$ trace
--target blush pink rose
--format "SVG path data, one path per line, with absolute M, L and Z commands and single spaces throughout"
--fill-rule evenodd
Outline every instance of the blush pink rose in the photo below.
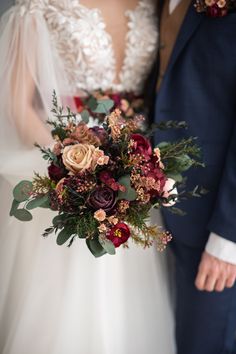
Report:
M 176 181 L 175 180 L 171 178 L 167 178 L 166 182 L 163 188 L 163 195 L 161 195 L 165 198 L 169 198 L 170 197 L 178 194 L 178 191 L 176 187 L 174 187 L 176 183 Z M 170 207 L 176 204 L 177 198 L 176 198 L 174 199 L 173 199 L 167 203 L 164 203 L 163 206 L 168 207 Z

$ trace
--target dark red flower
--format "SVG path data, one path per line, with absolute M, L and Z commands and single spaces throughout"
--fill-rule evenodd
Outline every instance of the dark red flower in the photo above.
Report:
M 124 223 L 117 223 L 110 231 L 110 232 L 107 237 L 114 245 L 116 248 L 125 243 L 129 239 L 130 235 L 130 230 L 128 226 Z
M 63 168 L 56 165 L 52 163 L 48 168 L 48 172 L 49 176 L 53 181 L 57 182 L 61 180 L 63 178 L 68 174 L 68 171 L 67 171 Z
M 78 114 L 79 113 L 80 113 L 85 109 L 85 105 L 83 101 L 82 101 L 80 97 L 76 96 L 77 97 L 74 97 L 75 106 L 76 106 Z
M 208 7 L 207 10 L 207 15 L 210 17 L 216 18 L 217 17 L 222 17 L 226 15 L 227 15 L 227 9 L 225 8 L 220 8 L 216 3 L 213 5 Z
M 103 182 L 106 186 L 110 187 L 113 191 L 120 191 L 122 186 L 112 177 L 111 173 L 106 171 L 102 171 L 99 176 L 101 182 Z
M 111 188 L 104 186 L 106 187 L 100 187 L 94 190 L 90 195 L 86 204 L 90 207 L 95 210 L 102 209 L 106 212 L 111 212 L 114 207 L 116 203 L 116 194 Z
M 155 156 L 154 158 L 145 165 L 142 170 L 144 176 L 154 178 L 154 180 L 159 182 L 160 184 L 160 191 L 158 192 L 153 191 L 155 195 L 156 194 L 161 194 L 165 185 L 167 178 L 164 172 L 158 165 L 156 162 Z
M 121 101 L 121 95 L 119 94 L 111 94 L 110 97 L 114 102 L 114 104 L 115 108 L 119 108 Z
M 132 151 L 133 154 L 138 154 L 145 157 L 146 160 L 149 160 L 152 155 L 152 147 L 150 141 L 140 134 L 133 134 L 132 133 L 131 138 L 134 142 L 134 145 Z

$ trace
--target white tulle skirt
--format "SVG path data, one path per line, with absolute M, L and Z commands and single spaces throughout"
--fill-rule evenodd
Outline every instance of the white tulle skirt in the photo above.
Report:
M 79 240 L 70 248 L 56 246 L 55 237 L 44 239 L 40 236 L 45 227 L 49 225 L 53 214 L 45 210 L 35 211 L 35 219 L 29 223 L 21 223 L 8 216 L 11 199 L 12 184 L 8 180 L 2 178 L 0 188 L 1 202 L 0 225 L 0 285 L 0 354 L 158 354 L 174 354 L 173 312 L 166 259 L 166 253 L 160 255 L 155 249 L 143 250 L 132 244 L 129 250 L 119 249 L 116 256 L 105 256 L 97 260 L 90 254 L 83 240 Z

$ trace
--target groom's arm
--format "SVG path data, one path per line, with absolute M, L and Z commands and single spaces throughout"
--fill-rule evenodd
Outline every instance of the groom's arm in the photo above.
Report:
M 212 290 L 221 291 L 226 287 L 230 287 L 234 285 L 236 278 L 236 195 L 236 123 L 232 135 L 221 182 L 215 209 L 214 210 L 210 221 L 208 227 L 211 232 L 210 237 L 206 246 L 206 250 L 203 254 L 196 280 L 196 285 L 199 290 L 214 291 Z
M 236 123 L 235 121 L 234 129 L 232 134 L 230 143 L 223 172 L 222 177 L 220 184 L 217 198 L 215 206 L 210 220 L 208 226 L 209 231 L 219 235 L 229 241 L 236 242 Z

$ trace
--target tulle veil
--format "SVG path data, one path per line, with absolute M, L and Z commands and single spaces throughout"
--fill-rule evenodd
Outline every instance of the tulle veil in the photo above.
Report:
M 34 147 L 35 142 L 44 145 L 50 145 L 51 137 L 48 128 L 45 123 L 50 114 L 53 89 L 59 97 L 69 97 L 65 71 L 61 60 L 50 38 L 47 25 L 39 7 L 30 8 L 30 0 L 19 1 L 1 17 L 0 27 L 0 80 L 1 84 L 0 97 L 0 174 L 9 180 L 16 177 L 31 175 L 33 170 L 45 169 L 40 155 Z M 72 102 L 66 102 L 69 106 Z

